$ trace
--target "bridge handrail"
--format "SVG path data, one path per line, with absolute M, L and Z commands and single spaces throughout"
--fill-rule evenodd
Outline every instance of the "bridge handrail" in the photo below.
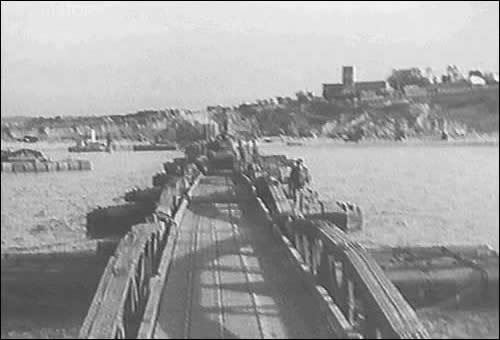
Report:
M 429 338 L 428 333 L 419 320 L 416 314 L 368 252 L 355 242 L 350 240 L 346 234 L 327 221 L 315 220 L 300 220 L 292 221 L 283 218 L 284 214 L 290 216 L 290 207 L 282 188 L 278 185 L 270 185 L 270 190 L 272 202 L 264 202 L 277 209 L 273 221 L 301 256 L 306 269 L 314 278 L 316 282 L 324 288 L 350 324 L 366 338 Z
M 150 293 L 160 268 L 160 263 L 165 248 L 169 240 L 175 238 L 177 217 L 187 201 L 185 197 L 178 192 L 179 187 L 178 182 L 185 180 L 181 177 L 175 177 L 169 179 L 164 185 L 162 194 L 152 222 L 133 226 L 131 231 L 122 238 L 115 251 L 114 255 L 110 257 L 102 275 L 92 302 L 79 332 L 79 338 L 97 338 L 101 339 L 128 338 L 135 338 L 138 333 L 149 298 Z M 191 190 L 197 181 L 199 174 L 197 171 L 196 176 L 189 184 Z
M 325 318 L 326 323 L 325 328 L 328 333 L 321 336 L 327 338 L 334 334 L 336 338 L 347 339 L 355 339 L 359 338 L 359 334 L 354 330 L 338 307 L 333 301 L 324 288 L 316 283 L 316 279 L 307 271 L 307 268 L 301 259 L 301 256 L 288 239 L 281 231 L 271 215 L 270 211 L 261 198 L 257 194 L 257 189 L 253 186 L 251 180 L 243 174 L 242 178 L 244 183 L 248 185 L 255 200 L 266 221 L 272 226 L 273 233 L 283 242 L 288 250 L 287 254 L 298 274 L 304 281 L 311 291 L 314 297 L 318 300 L 320 308 Z
M 177 227 L 180 223 L 186 209 L 189 203 L 185 196 L 184 197 L 171 220 L 172 226 L 171 234 L 161 255 L 158 271 L 155 276 L 151 279 L 150 292 L 146 305 L 143 318 L 137 334 L 137 339 L 152 339 L 157 318 L 161 300 L 161 295 L 172 259 L 174 246 L 178 231 Z M 187 197 L 191 196 L 192 192 L 199 182 L 202 175 L 200 173 L 187 192 Z
M 140 322 L 145 298 L 148 294 L 149 280 L 158 267 L 159 252 L 163 247 L 168 234 L 164 227 L 158 222 L 135 225 L 130 232 L 121 240 L 114 254 L 109 260 L 99 283 L 98 289 L 91 304 L 89 311 L 80 330 L 79 338 L 91 338 L 100 339 L 125 338 L 134 333 Z

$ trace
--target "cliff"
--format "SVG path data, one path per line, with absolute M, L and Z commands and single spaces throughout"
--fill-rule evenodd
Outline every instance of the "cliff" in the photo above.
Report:
M 321 98 L 297 94 L 297 99 L 283 99 L 279 101 L 257 101 L 256 103 L 240 105 L 237 109 L 230 110 L 233 122 L 246 121 L 255 135 L 271 135 L 284 134 L 292 136 L 301 136 L 322 135 L 332 137 L 339 137 L 362 130 L 367 137 L 392 139 L 400 130 L 409 136 L 437 135 L 443 127 L 452 135 L 463 135 L 470 132 L 491 133 L 499 131 L 499 99 L 498 86 L 478 89 L 467 89 L 463 91 L 451 93 L 447 92 L 416 98 L 409 97 L 364 99 L 354 103 L 346 101 L 326 101 Z
M 160 139 L 182 143 L 205 137 L 204 124 L 199 122 L 209 118 L 217 122 L 220 127 L 227 123 L 231 133 L 244 138 L 250 138 L 256 136 L 286 134 L 292 136 L 305 136 L 322 135 L 332 137 L 340 137 L 362 130 L 367 137 L 384 138 L 392 139 L 402 129 L 409 136 L 437 135 L 443 126 L 453 135 L 462 135 L 469 132 L 486 133 L 497 133 L 499 129 L 499 96 L 498 87 L 474 88 L 428 94 L 424 96 L 396 98 L 365 98 L 354 103 L 341 100 L 330 102 L 309 93 L 298 92 L 296 99 L 279 97 L 271 99 L 242 104 L 236 107 L 213 106 L 207 108 L 207 112 L 175 109 L 141 111 L 133 114 L 77 117 L 31 118 L 2 118 L 1 133 L 2 140 L 14 140 L 27 135 L 37 137 L 41 140 L 73 140 L 89 135 L 91 129 L 95 130 L 97 139 L 104 139 L 108 133 L 115 140 L 135 140 L 150 141 Z
M 14 140 L 27 135 L 37 137 L 41 140 L 56 141 L 73 140 L 89 136 L 91 129 L 95 130 L 97 139 L 105 139 L 108 134 L 115 140 L 133 140 L 140 141 L 160 139 L 172 141 L 178 141 L 186 139 L 198 139 L 202 134 L 202 128 L 198 122 L 190 122 L 186 119 L 193 113 L 189 110 L 169 109 L 167 110 L 146 110 L 131 114 L 121 115 L 90 116 L 80 117 L 54 117 L 48 118 L 40 117 L 34 118 L 2 117 L 1 132 L 1 140 Z

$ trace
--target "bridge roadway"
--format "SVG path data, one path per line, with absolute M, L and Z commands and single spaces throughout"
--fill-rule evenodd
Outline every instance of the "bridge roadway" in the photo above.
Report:
M 318 338 L 322 336 L 323 317 L 317 304 L 285 254 L 285 245 L 275 239 L 270 228 L 253 212 L 255 208 L 249 200 L 249 194 L 234 186 L 230 177 L 225 175 L 203 177 L 193 193 L 192 200 L 181 221 L 170 267 L 161 298 L 157 321 L 154 331 L 154 338 Z

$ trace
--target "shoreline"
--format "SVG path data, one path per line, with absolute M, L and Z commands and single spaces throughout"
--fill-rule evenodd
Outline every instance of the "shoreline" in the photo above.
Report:
M 426 146 L 477 146 L 499 146 L 500 137 L 496 134 L 494 135 L 482 135 L 444 140 L 439 139 L 437 136 L 423 137 L 411 137 L 404 141 L 398 141 L 386 139 L 381 139 L 373 138 L 360 140 L 359 142 L 346 142 L 340 139 L 334 139 L 326 137 L 310 138 L 300 138 L 282 139 L 278 136 L 268 137 L 272 142 L 265 142 L 263 137 L 258 140 L 261 146 L 277 146 L 277 145 L 289 147 L 315 146 L 328 145 L 353 147 L 354 146 Z M 287 145 L 287 142 L 298 143 L 301 145 Z
M 262 145 L 272 145 L 285 144 L 288 142 L 298 142 L 308 146 L 312 146 L 318 144 L 344 145 L 348 146 L 357 145 L 394 145 L 398 146 L 429 145 L 498 145 L 500 140 L 500 134 L 497 132 L 490 134 L 472 134 L 462 137 L 452 137 L 448 140 L 442 140 L 437 136 L 410 137 L 403 141 L 396 141 L 391 139 L 373 138 L 365 138 L 357 142 L 346 142 L 338 138 L 322 137 L 324 136 L 314 138 L 304 137 L 290 137 L 272 136 L 260 137 L 256 140 Z M 67 152 L 67 147 L 75 145 L 73 142 L 56 140 L 46 141 L 40 141 L 36 143 L 28 143 L 15 141 L 1 140 L 2 148 L 26 148 L 54 150 L 65 149 Z M 114 141 L 114 145 L 118 147 L 124 147 L 136 144 L 147 144 L 147 143 L 124 139 Z M 271 142 L 264 142 L 265 138 L 271 140 Z

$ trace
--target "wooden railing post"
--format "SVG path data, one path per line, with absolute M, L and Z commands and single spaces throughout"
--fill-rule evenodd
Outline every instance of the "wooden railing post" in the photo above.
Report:
M 120 242 L 116 249 L 115 253 L 109 260 L 95 296 L 90 307 L 79 334 L 79 338 L 135 338 L 138 334 L 149 297 L 151 287 L 150 282 L 158 273 L 160 263 L 163 259 L 163 253 L 168 241 L 170 251 L 174 242 L 168 236 L 173 232 L 175 238 L 177 232 L 174 226 L 181 213 L 177 211 L 171 220 L 173 204 L 178 209 L 177 197 L 172 201 L 172 187 L 167 184 L 164 188 L 164 192 L 160 198 L 162 205 L 155 212 L 154 222 L 136 225 L 132 229 Z M 183 208 L 187 201 L 183 201 Z
M 302 235 L 303 255 L 305 264 L 309 267 L 309 269 L 311 268 L 310 253 L 310 248 L 307 235 L 306 234 L 302 234 Z
M 296 245 L 296 249 L 302 258 L 303 258 L 302 251 L 302 239 L 301 235 L 296 227 L 294 231 L 294 236 Z
M 332 298 L 335 296 L 334 279 L 332 272 L 332 268 L 330 262 L 328 251 L 324 246 L 320 251 L 318 269 L 317 277 L 318 283 L 324 287 Z
M 335 255 L 333 263 L 333 270 L 332 272 L 335 280 L 334 284 L 336 293 L 334 298 L 341 308 L 345 305 L 344 300 L 345 302 L 345 296 L 343 293 L 345 284 L 344 275 L 344 266 L 343 261 L 340 257 L 339 255 Z M 343 309 L 343 310 L 345 314 L 345 310 Z
M 315 284 L 314 289 L 323 289 L 321 296 L 328 294 L 330 307 L 335 303 L 335 308 L 329 308 L 332 318 L 339 320 L 336 328 L 345 337 L 359 338 L 361 330 L 365 337 L 402 338 L 429 338 L 427 332 L 418 319 L 415 313 L 367 251 L 351 239 L 330 221 L 306 218 L 284 223 L 284 229 L 290 242 L 294 246 L 296 251 L 291 251 L 296 261 L 305 265 L 315 279 L 310 281 L 311 275 L 306 275 L 307 281 Z M 268 206 L 273 206 L 273 212 L 277 216 L 294 215 L 294 209 L 284 193 L 282 185 L 267 181 L 268 187 L 261 190 Z M 320 216 L 325 216 L 324 202 L 319 201 Z M 272 163 L 272 159 L 263 157 L 263 164 Z M 266 169 L 270 166 L 262 166 Z
M 346 277 L 344 288 L 344 297 L 345 295 L 344 308 L 345 314 L 347 319 L 351 324 L 354 323 L 355 319 L 354 320 L 355 314 L 355 304 L 354 285 L 354 281 L 348 277 L 348 273 L 344 270 L 344 277 Z
M 371 306 L 372 305 L 366 305 L 365 308 L 365 323 L 364 328 L 362 331 L 365 338 L 370 339 L 380 339 L 381 337 L 381 333 L 378 327 L 376 315 L 376 313 Z

